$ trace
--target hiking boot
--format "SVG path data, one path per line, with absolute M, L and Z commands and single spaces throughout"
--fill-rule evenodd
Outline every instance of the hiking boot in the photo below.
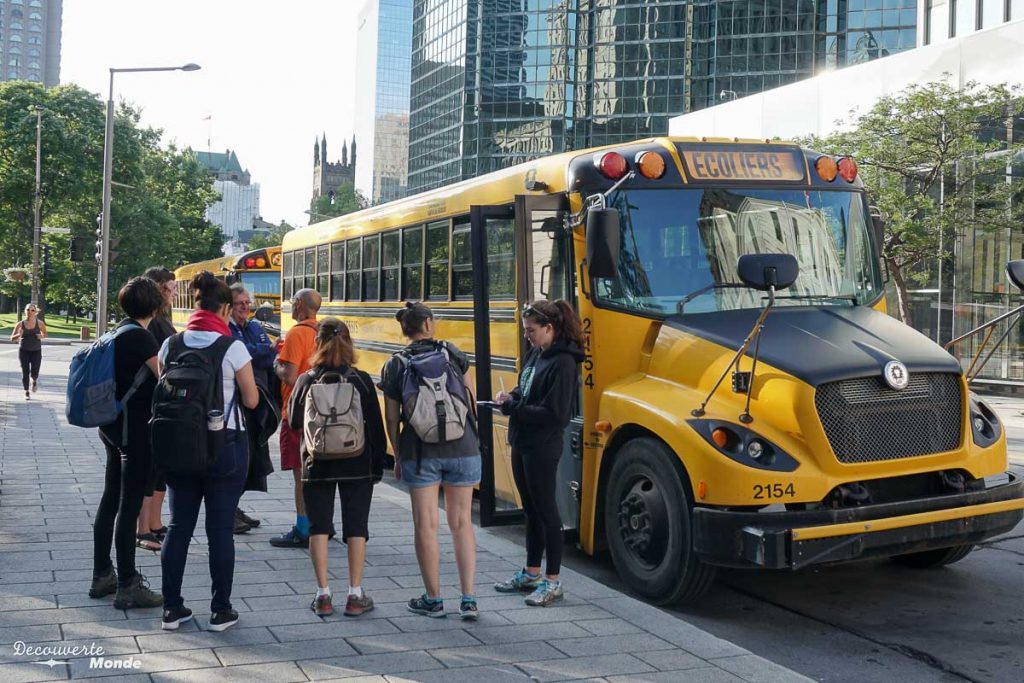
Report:
M 463 620 L 477 620 L 479 617 L 479 611 L 475 599 L 469 599 L 463 598 L 460 604 L 459 611 L 460 615 Z
M 350 594 L 348 596 L 346 606 L 343 614 L 348 617 L 355 617 L 374 609 L 374 604 L 372 599 L 364 592 L 361 596 L 357 596 Z
M 134 608 L 140 608 L 159 607 L 163 605 L 163 597 L 149 588 L 148 580 L 142 575 L 138 573 L 130 579 L 128 586 L 118 586 L 113 606 L 117 609 L 122 610 Z
M 317 595 L 311 604 L 310 607 L 317 616 L 330 616 L 334 613 L 331 594 L 326 594 L 322 595 Z
M 237 611 L 231 609 L 229 610 L 217 612 L 212 615 L 209 624 L 209 631 L 220 632 L 226 630 L 238 622 L 239 617 Z
M 273 546 L 283 548 L 308 548 L 308 537 L 303 537 L 293 525 L 293 528 L 280 536 L 272 538 L 268 542 Z
M 505 593 L 528 592 L 532 592 L 537 586 L 541 579 L 540 574 L 536 575 L 531 575 L 524 568 L 513 575 L 509 580 L 495 584 L 494 589 L 499 592 Z
M 237 535 L 246 533 L 250 531 L 252 527 L 239 515 L 240 511 L 236 510 L 233 522 L 233 533 Z
M 446 616 L 443 607 L 443 600 L 439 599 L 433 600 L 428 598 L 426 594 L 410 600 L 407 606 L 408 611 L 434 618 L 442 618 Z
M 260 526 L 261 520 L 253 518 L 244 513 L 240 508 L 236 508 L 235 517 L 241 520 L 247 524 L 252 528 L 257 528 Z
M 182 607 L 171 609 L 165 609 L 163 613 L 161 628 L 164 630 L 177 630 L 181 624 L 188 622 L 192 620 L 193 614 L 189 608 Z
M 538 583 L 536 588 L 530 595 L 525 598 L 525 604 L 532 606 L 545 606 L 559 600 L 563 599 L 564 596 L 560 581 L 551 581 L 547 579 L 543 579 Z
M 117 577 L 113 568 L 110 568 L 105 575 L 98 576 L 94 576 L 88 594 L 90 598 L 100 598 L 117 592 Z

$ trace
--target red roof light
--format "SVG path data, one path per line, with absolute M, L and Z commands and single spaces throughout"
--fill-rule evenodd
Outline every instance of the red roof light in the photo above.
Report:
M 857 176 L 858 168 L 856 163 L 852 157 L 842 157 L 838 162 L 838 174 L 846 181 L 852 183 Z
M 595 155 L 595 164 L 600 172 L 609 179 L 618 180 L 625 176 L 628 171 L 628 165 L 625 158 L 620 154 L 616 152 L 608 152 L 599 156 Z

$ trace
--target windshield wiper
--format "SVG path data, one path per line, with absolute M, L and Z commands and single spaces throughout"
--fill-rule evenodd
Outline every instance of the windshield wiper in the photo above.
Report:
M 842 300 L 851 301 L 855 306 L 859 303 L 858 299 L 852 295 L 809 294 L 803 294 L 801 295 L 776 295 L 776 299 L 819 299 Z
M 685 305 L 694 299 L 712 290 L 734 288 L 746 288 L 746 285 L 739 283 L 720 283 L 716 282 L 690 293 L 686 295 L 677 302 L 677 314 L 682 315 L 684 312 Z

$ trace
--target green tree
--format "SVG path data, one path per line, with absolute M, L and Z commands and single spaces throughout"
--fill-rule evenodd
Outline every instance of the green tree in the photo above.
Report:
M 310 211 L 311 223 L 351 213 L 366 208 L 369 204 L 368 200 L 349 183 L 343 183 L 332 193 L 324 194 L 312 201 Z
M 283 242 L 284 235 L 288 232 L 294 229 L 294 227 L 282 220 L 280 224 L 271 229 L 267 235 L 258 235 L 249 242 L 249 248 L 255 250 L 275 246 L 280 246 Z
M 992 233 L 1018 226 L 1024 216 L 1024 204 L 1011 198 L 1020 188 L 1020 181 L 1007 182 L 1005 170 L 1010 157 L 1024 149 L 1024 141 L 1007 142 L 1007 120 L 1024 112 L 1024 101 L 1018 88 L 1002 85 L 982 87 L 972 81 L 959 90 L 942 81 L 912 86 L 897 94 L 881 98 L 864 114 L 857 117 L 853 129 L 822 138 L 811 137 L 801 143 L 824 153 L 854 156 L 871 200 L 881 211 L 887 223 L 881 253 L 894 282 L 900 319 L 911 325 L 907 283 L 922 277 L 921 266 L 930 259 L 947 258 L 958 234 L 977 229 Z

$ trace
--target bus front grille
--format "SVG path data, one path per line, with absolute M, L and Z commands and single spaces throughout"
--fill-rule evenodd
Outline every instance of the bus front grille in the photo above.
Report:
M 823 384 L 817 388 L 815 398 L 817 411 L 833 451 L 840 462 L 850 464 L 899 459 L 954 450 L 960 446 L 962 413 L 962 392 L 958 374 L 951 373 L 912 373 L 908 386 L 901 391 L 890 389 L 880 376 L 853 379 Z

